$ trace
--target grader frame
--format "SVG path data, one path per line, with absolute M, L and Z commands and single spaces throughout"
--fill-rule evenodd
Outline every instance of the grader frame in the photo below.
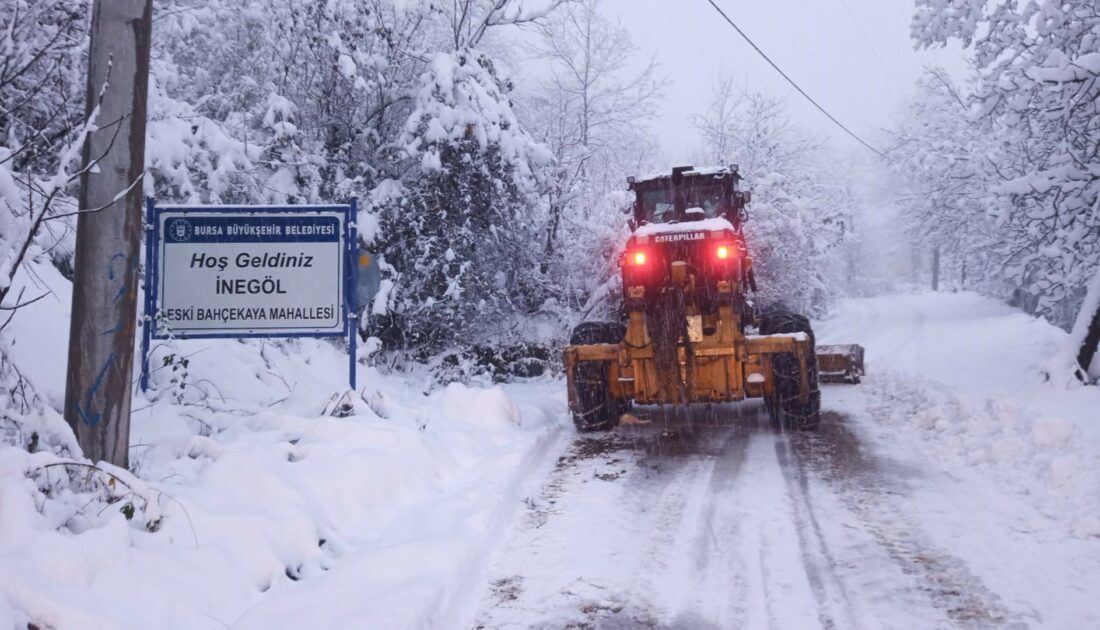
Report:
M 631 400 L 638 404 L 681 404 L 699 402 L 735 402 L 750 398 L 765 398 L 776 394 L 772 358 L 777 354 L 795 355 L 799 368 L 799 396 L 805 404 L 810 396 L 810 362 L 814 355 L 810 339 L 805 334 L 745 335 L 740 332 L 739 317 L 729 304 L 720 306 L 714 335 L 698 334 L 702 326 L 689 326 L 689 335 L 694 338 L 676 348 L 677 375 L 662 375 L 656 363 L 655 348 L 647 330 L 645 314 L 641 308 L 630 311 L 626 334 L 621 344 L 612 343 L 571 346 L 565 349 L 567 384 L 571 399 L 576 389 L 573 380 L 577 363 L 583 361 L 605 363 L 608 371 L 607 383 L 610 397 L 619 400 Z M 687 384 L 682 388 L 671 384 Z

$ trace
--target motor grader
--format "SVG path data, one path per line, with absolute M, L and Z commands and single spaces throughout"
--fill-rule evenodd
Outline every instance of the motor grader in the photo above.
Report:
M 642 179 L 628 178 L 629 189 L 635 194 L 630 237 L 619 260 L 622 279 L 621 321 L 613 322 L 584 322 L 575 327 L 564 354 L 570 410 L 579 431 L 612 429 L 630 405 L 671 405 L 732 402 L 762 397 L 772 421 L 783 428 L 814 429 L 820 420 L 820 381 L 858 382 L 862 374 L 862 349 L 857 346 L 830 346 L 817 353 L 809 319 L 782 307 L 756 308 L 749 294 L 756 291 L 756 279 L 743 232 L 751 192 L 739 190 L 741 178 L 735 166 L 710 168 L 677 167 L 669 174 Z

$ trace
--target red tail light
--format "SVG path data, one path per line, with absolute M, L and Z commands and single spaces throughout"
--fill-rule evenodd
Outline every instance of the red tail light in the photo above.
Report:
M 729 260 L 736 257 L 736 246 L 732 244 L 720 244 L 715 250 L 715 255 L 718 260 Z
M 645 265 L 647 261 L 647 257 L 645 251 L 635 251 L 628 254 L 628 261 L 630 265 L 636 266 L 640 266 Z

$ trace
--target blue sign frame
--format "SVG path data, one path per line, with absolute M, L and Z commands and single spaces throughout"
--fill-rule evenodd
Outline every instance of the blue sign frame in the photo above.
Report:
M 349 357 L 349 384 L 351 389 L 356 389 L 356 353 L 358 334 L 358 266 L 357 200 L 353 199 L 347 204 L 282 206 L 244 206 L 232 205 L 210 206 L 176 205 L 157 206 L 155 199 L 150 197 L 146 201 L 145 246 L 144 304 L 140 387 L 143 392 L 147 390 L 149 379 L 149 353 L 152 340 L 174 338 L 185 339 L 292 338 L 303 337 L 324 338 L 347 337 Z M 344 305 L 341 329 L 331 332 L 293 332 L 205 333 L 157 334 L 160 282 L 161 220 L 163 212 L 206 214 L 223 214 L 229 217 L 242 213 L 280 215 L 292 214 L 299 215 L 314 213 L 337 214 L 342 215 L 344 285 L 342 289 L 342 301 Z

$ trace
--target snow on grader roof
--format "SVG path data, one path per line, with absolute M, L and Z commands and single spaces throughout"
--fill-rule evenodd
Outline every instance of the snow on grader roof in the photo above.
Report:
M 696 221 L 673 223 L 648 223 L 637 228 L 634 232 L 635 236 L 650 236 L 660 234 L 707 231 L 734 231 L 735 227 L 728 219 L 718 217 Z M 692 208 L 687 210 L 690 214 Z
M 686 170 L 681 171 L 684 176 L 697 176 L 730 175 L 738 173 L 738 165 L 734 164 L 732 165 L 724 165 L 678 167 Z M 665 178 L 669 178 L 675 169 L 670 168 L 660 172 L 647 174 L 647 175 L 629 178 L 639 183 Z

